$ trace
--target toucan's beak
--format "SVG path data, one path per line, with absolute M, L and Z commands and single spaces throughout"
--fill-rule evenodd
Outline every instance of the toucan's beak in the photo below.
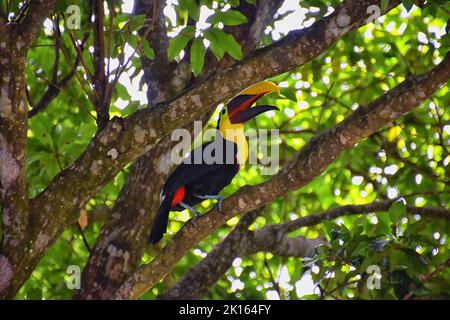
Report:
M 277 107 L 268 105 L 252 106 L 256 101 L 265 95 L 269 93 L 275 92 L 279 93 L 278 87 L 274 84 L 270 82 L 265 82 L 263 83 L 257 84 L 243 91 L 242 93 L 231 99 L 227 105 L 228 116 L 231 123 L 234 124 L 240 123 L 244 123 L 250 120 L 260 114 L 268 111 L 275 110 L 279 110 Z
M 258 105 L 260 106 L 249 107 L 242 110 L 237 113 L 230 116 L 229 117 L 231 123 L 233 124 L 240 123 L 244 123 L 248 121 L 262 113 L 273 110 L 279 110 L 277 107 L 268 105 Z

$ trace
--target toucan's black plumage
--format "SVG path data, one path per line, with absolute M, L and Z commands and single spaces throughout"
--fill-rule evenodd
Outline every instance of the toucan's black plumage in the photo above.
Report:
M 230 101 L 220 114 L 218 126 L 218 134 L 213 142 L 206 143 L 192 151 L 189 155 L 174 171 L 167 180 L 161 193 L 161 203 L 153 225 L 149 241 L 153 244 L 157 243 L 166 231 L 170 211 L 181 211 L 187 209 L 197 214 L 192 207 L 207 199 L 218 199 L 220 210 L 221 199 L 218 195 L 222 189 L 229 185 L 234 177 L 238 172 L 241 165 L 245 163 L 248 153 L 248 147 L 243 132 L 243 124 L 257 115 L 270 110 L 278 110 L 272 106 L 259 106 L 251 108 L 254 102 L 265 94 L 272 92 L 278 92 L 278 88 L 274 83 L 266 82 L 249 87 Z M 196 157 L 196 153 L 203 156 L 205 149 L 212 150 L 211 155 L 216 161 L 212 163 L 203 157 Z M 230 132 L 236 133 L 237 139 L 234 134 L 230 137 Z M 220 154 L 215 154 L 215 149 Z M 201 160 L 197 164 L 195 160 Z
M 190 207 L 196 205 L 205 200 L 193 195 L 216 195 L 225 187 L 230 183 L 239 170 L 239 166 L 237 163 L 227 164 L 224 162 L 221 164 L 206 164 L 203 162 L 199 164 L 194 164 L 193 156 L 197 150 L 193 150 L 188 157 L 175 170 L 165 183 L 161 196 L 162 201 L 154 222 L 149 242 L 153 244 L 159 241 L 162 237 L 166 230 L 169 211 L 181 211 L 187 209 L 179 204 L 181 197 L 182 202 Z M 236 149 L 234 143 L 224 140 L 224 146 L 232 144 L 234 149 Z M 212 143 L 219 143 L 216 141 L 201 146 L 198 148 L 203 149 Z M 219 135 L 216 139 L 223 139 Z

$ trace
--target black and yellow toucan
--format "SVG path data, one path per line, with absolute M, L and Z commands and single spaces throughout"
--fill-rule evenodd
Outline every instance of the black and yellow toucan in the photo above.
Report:
M 207 199 L 216 199 L 218 208 L 221 212 L 222 197 L 218 194 L 223 188 L 230 184 L 242 165 L 248 160 L 248 144 L 244 134 L 244 124 L 251 119 L 264 112 L 278 109 L 277 107 L 266 105 L 252 106 L 260 98 L 267 94 L 275 92 L 279 95 L 279 89 L 277 85 L 271 82 L 264 82 L 249 87 L 230 100 L 226 106 L 221 110 L 217 126 L 218 132 L 214 141 L 205 144 L 191 151 L 188 157 L 178 166 L 165 183 L 161 195 L 161 204 L 156 216 L 150 236 L 149 242 L 155 244 L 161 239 L 166 230 L 170 211 L 181 211 L 187 209 L 196 215 L 200 214 L 192 207 Z M 196 154 L 203 155 L 206 148 L 212 150 L 212 155 L 217 161 L 212 162 L 204 157 L 196 158 Z

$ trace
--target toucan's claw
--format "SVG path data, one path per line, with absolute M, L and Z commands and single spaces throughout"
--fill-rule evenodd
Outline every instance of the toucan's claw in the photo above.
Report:
M 201 195 L 194 193 L 193 194 L 194 196 L 200 199 L 208 199 L 219 200 L 215 203 L 214 207 L 218 209 L 218 211 L 224 215 L 226 215 L 225 214 L 222 208 L 222 204 L 224 199 L 223 196 L 219 195 Z
M 182 201 L 178 203 L 179 205 L 185 209 L 186 209 L 192 213 L 197 217 L 198 217 L 202 214 L 201 213 L 192 207 L 186 204 Z
M 218 198 L 218 202 L 214 205 L 217 210 L 223 215 L 225 216 L 226 214 L 223 210 L 222 204 L 224 199 L 220 195 L 220 198 Z
M 191 213 L 195 215 L 195 217 L 200 217 L 201 215 L 202 214 L 198 211 L 192 208 L 192 210 L 189 210 Z

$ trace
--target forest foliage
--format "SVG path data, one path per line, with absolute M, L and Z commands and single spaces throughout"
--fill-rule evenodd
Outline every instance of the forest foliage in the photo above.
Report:
M 257 230 L 271 224 L 278 224 L 340 206 L 365 204 L 378 200 L 394 200 L 388 211 L 346 216 L 294 231 L 290 236 L 323 237 L 329 244 L 316 248 L 313 257 L 280 257 L 275 254 L 262 252 L 238 258 L 204 298 L 209 299 L 378 299 L 448 297 L 450 293 L 450 238 L 450 220 L 407 214 L 407 206 L 450 209 L 450 89 L 447 84 L 412 112 L 390 124 L 344 153 L 310 184 L 267 205 L 249 229 Z M 397 8 L 341 38 L 327 51 L 301 67 L 270 79 L 281 87 L 281 95 L 264 97 L 260 103 L 277 105 L 281 111 L 260 116 L 245 128 L 279 128 L 280 163 L 281 167 L 316 134 L 336 125 L 360 106 L 369 103 L 410 77 L 426 72 L 441 61 L 450 48 L 450 3 L 446 1 L 429 1 L 420 9 L 419 1 L 405 0 Z M 26 82 L 30 110 L 40 104 L 45 92 L 71 72 L 75 73 L 45 108 L 29 118 L 26 170 L 30 198 L 38 196 L 59 172 L 68 167 L 83 153 L 97 130 L 95 109 L 92 102 L 93 90 L 86 80 L 94 69 L 89 1 L 65 0 L 58 2 L 55 11 L 45 22 L 26 57 Z M 205 55 L 212 53 L 216 59 L 231 58 L 237 61 L 243 58 L 241 47 L 234 37 L 223 30 L 225 26 L 238 26 L 247 22 L 246 16 L 235 9 L 240 0 L 179 0 L 168 2 L 165 19 L 170 39 L 166 57 L 177 62 L 187 58 L 193 75 L 200 75 L 205 64 Z M 146 106 L 146 85 L 139 56 L 155 59 L 155 51 L 141 35 L 150 31 L 145 15 L 133 15 L 128 4 L 116 1 L 114 7 L 108 0 L 105 4 L 105 39 L 110 52 L 106 65 L 109 78 L 117 81 L 111 96 L 110 117 L 125 117 Z M 75 291 L 66 287 L 67 268 L 73 265 L 84 268 L 90 253 L 75 222 L 49 250 L 17 295 L 18 299 L 71 299 Z M 305 28 L 329 14 L 341 2 L 336 0 L 302 0 L 281 8 L 266 28 L 259 46 L 264 47 L 285 36 L 289 30 Z M 152 299 L 177 282 L 193 266 L 204 258 L 238 221 L 237 216 L 193 248 L 167 277 L 141 298 Z M 104 218 L 89 215 L 100 208 L 112 208 L 130 170 L 130 163 L 90 200 L 80 214 L 89 217 L 84 233 L 88 245 L 93 246 L 103 226 Z M 229 196 L 245 185 L 255 185 L 271 178 L 261 175 L 258 165 L 250 165 L 243 168 L 222 195 Z M 174 235 L 190 217 L 188 211 L 171 214 L 167 239 Z M 72 30 L 66 26 L 71 14 L 66 11 L 70 5 L 77 5 L 81 10 L 80 28 Z M 369 289 L 366 284 L 373 272 L 368 272 L 369 266 L 377 266 L 381 276 L 380 289 Z M 19 1 L 1 1 L 2 9 L 13 17 L 19 13 Z M 160 248 L 148 247 L 141 262 L 149 262 Z M 82 64 L 73 46 L 83 42 Z M 206 212 L 212 203 L 205 200 L 198 210 Z M 209 123 L 214 127 L 217 117 L 215 113 Z M 61 34 L 55 38 L 55 25 Z M 55 40 L 60 49 L 55 51 Z

